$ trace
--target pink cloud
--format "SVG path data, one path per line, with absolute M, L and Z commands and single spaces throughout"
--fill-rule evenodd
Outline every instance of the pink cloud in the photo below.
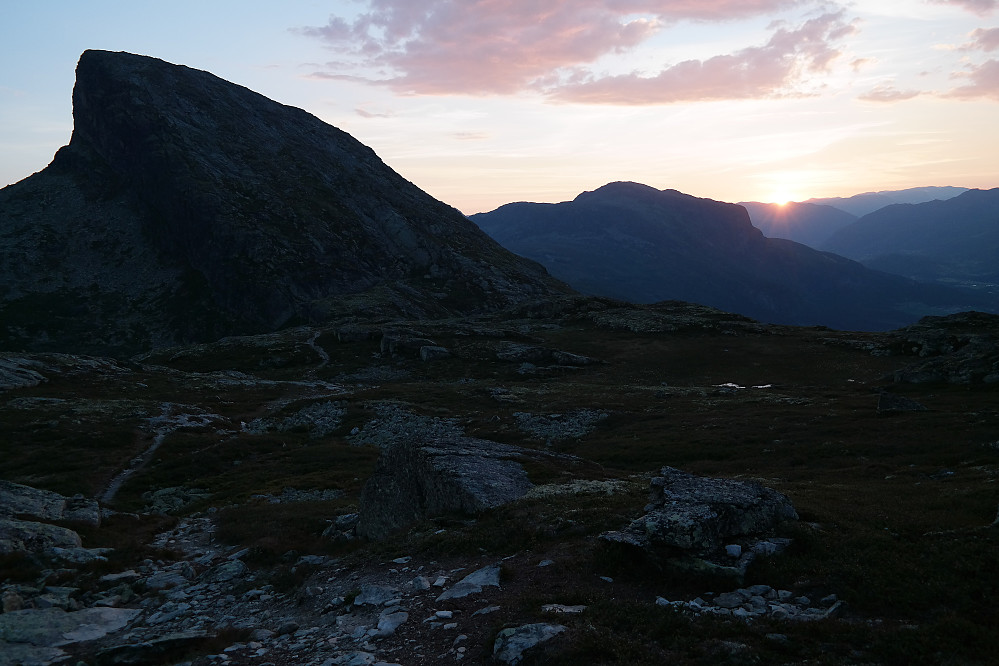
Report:
M 988 29 L 982 28 L 978 28 L 970 34 L 972 41 L 963 47 L 967 49 L 981 50 L 986 52 L 990 52 L 999 49 L 999 28 L 992 28 Z
M 368 11 L 350 23 L 333 15 L 325 26 L 300 29 L 301 33 L 318 38 L 368 72 L 366 79 L 405 94 L 509 94 L 550 84 L 560 75 L 592 63 L 604 55 L 631 50 L 669 23 L 684 19 L 714 21 L 766 14 L 807 0 L 547 0 L 543 3 L 536 0 L 367 0 Z M 347 75 L 340 66 L 314 74 L 318 77 L 340 78 Z
M 860 100 L 887 103 L 902 101 L 914 98 L 922 94 L 918 91 L 912 90 L 899 90 L 890 85 L 884 84 L 877 86 L 868 92 L 859 96 Z
M 999 7 L 999 0 L 933 0 L 939 4 L 945 4 L 954 5 L 980 15 L 987 15 Z
M 970 80 L 968 84 L 949 91 L 946 96 L 961 99 L 993 99 L 999 101 L 999 60 L 991 59 L 980 65 L 973 67 L 971 70 L 956 76 Z
M 809 20 L 797 29 L 778 28 L 766 45 L 747 48 L 730 55 L 722 55 L 704 60 L 689 60 L 668 67 L 655 76 L 647 77 L 636 74 L 587 80 L 551 91 L 555 99 L 573 102 L 619 104 L 658 104 L 689 101 L 760 98 L 793 93 L 794 86 L 807 78 L 809 74 L 826 70 L 830 62 L 841 53 L 834 46 L 835 42 L 855 32 L 853 24 L 846 22 L 841 11 Z

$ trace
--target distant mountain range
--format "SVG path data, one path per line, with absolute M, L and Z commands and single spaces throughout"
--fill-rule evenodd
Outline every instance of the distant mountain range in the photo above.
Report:
M 969 188 L 946 186 L 928 186 L 894 190 L 889 190 L 863 193 L 849 197 L 815 198 L 810 199 L 803 203 L 832 206 L 858 217 L 868 214 L 889 205 L 911 203 L 921 203 L 936 200 L 946 200 L 959 195 Z
M 491 212 L 470 216 L 476 224 L 510 250 L 542 263 L 551 273 L 582 292 L 644 303 L 673 299 L 696 302 L 773 323 L 828 326 L 841 329 L 884 330 L 911 323 L 921 315 L 994 306 L 988 298 L 972 292 L 931 285 L 868 269 L 852 260 L 783 239 L 766 238 L 751 222 L 746 208 L 634 183 L 613 183 L 558 204 L 510 203 Z
M 739 202 L 749 211 L 752 223 L 768 237 L 789 239 L 817 248 L 821 247 L 830 236 L 863 216 L 889 205 L 904 203 L 921 203 L 936 200 L 946 200 L 966 192 L 968 188 L 931 186 L 888 191 L 870 192 L 847 197 L 815 198 L 802 202 L 790 202 L 783 204 L 752 202 Z
M 924 280 L 941 280 L 999 285 L 999 187 L 988 190 L 969 190 L 951 199 L 917 204 L 894 204 L 869 214 L 836 232 L 822 244 L 822 248 L 860 261 L 867 266 Z
M 825 241 L 837 231 L 855 222 L 858 218 L 854 215 L 829 205 L 792 202 L 780 204 L 753 202 L 744 202 L 740 204 L 745 207 L 754 226 L 761 230 L 767 238 L 781 238 L 795 241 L 816 248 L 820 247 Z
M 570 291 L 550 277 L 541 266 L 507 252 L 453 208 L 430 197 L 385 165 L 369 147 L 301 110 L 285 106 L 205 72 L 138 55 L 87 50 L 80 58 L 73 95 L 75 128 L 70 142 L 43 171 L 0 191 L 0 350 L 57 350 L 118 355 L 162 345 L 262 332 L 349 315 L 426 317 L 494 310 L 534 298 Z

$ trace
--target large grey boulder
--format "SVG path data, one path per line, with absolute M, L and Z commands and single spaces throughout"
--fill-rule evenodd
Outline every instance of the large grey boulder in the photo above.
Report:
M 769 535 L 782 521 L 797 520 L 797 515 L 789 499 L 783 494 L 753 482 L 701 477 L 664 466 L 650 484 L 650 500 L 645 514 L 620 531 L 605 533 L 602 537 L 606 540 L 655 550 L 672 549 L 700 556 L 714 554 L 732 540 Z
M 462 436 L 454 436 L 426 441 L 410 439 L 397 441 L 384 449 L 373 475 L 362 489 L 357 534 L 372 539 L 381 539 L 396 530 L 424 518 L 455 513 L 474 515 L 520 498 L 533 486 L 520 462 L 537 453 L 509 445 Z
M 50 553 L 54 548 L 71 549 L 79 549 L 82 545 L 80 536 L 75 532 L 67 528 L 39 522 L 0 518 L 0 554 L 23 553 L 29 552 L 38 553 Z

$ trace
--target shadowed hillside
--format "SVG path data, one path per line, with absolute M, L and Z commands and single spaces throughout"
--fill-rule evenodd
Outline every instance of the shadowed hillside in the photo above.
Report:
M 871 267 L 928 280 L 999 283 L 999 187 L 988 190 L 970 190 L 952 199 L 915 204 L 900 204 L 887 207 L 865 216 L 835 234 L 824 243 L 823 248 L 855 259 Z
M 183 341 L 211 340 L 227 334 L 262 332 L 351 312 L 418 316 L 487 310 L 562 290 L 539 266 L 507 253 L 453 208 L 430 197 L 386 166 L 371 149 L 300 109 L 285 106 L 205 72 L 138 55 L 87 50 L 80 59 L 73 96 L 75 126 L 72 139 L 45 170 L 0 192 L 0 348 L 123 352 Z

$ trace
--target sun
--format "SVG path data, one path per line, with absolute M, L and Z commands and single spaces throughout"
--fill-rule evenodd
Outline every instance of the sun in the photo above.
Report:
M 777 190 L 772 193 L 769 198 L 770 202 L 779 206 L 784 207 L 789 203 L 796 200 L 796 195 L 790 191 L 784 190 Z

